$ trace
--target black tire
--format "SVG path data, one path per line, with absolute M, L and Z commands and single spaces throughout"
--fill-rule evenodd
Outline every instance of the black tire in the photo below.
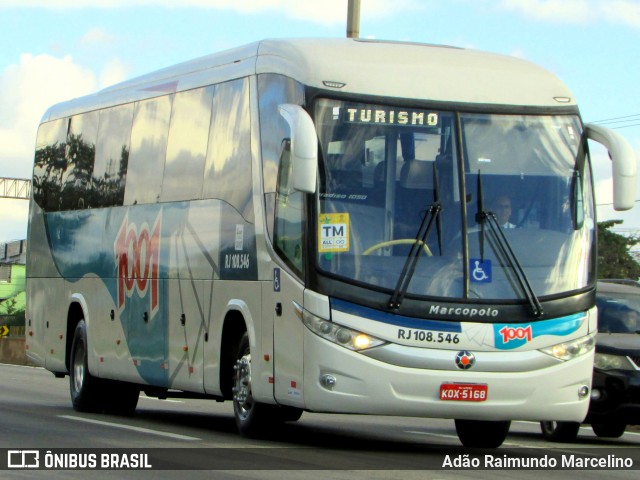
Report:
M 104 408 L 106 413 L 110 414 L 128 416 L 133 415 L 136 409 L 139 398 L 140 389 L 137 385 L 112 380 L 104 381 L 103 389 L 105 393 L 104 402 Z
M 506 438 L 510 427 L 510 421 L 491 421 L 465 420 L 455 419 L 456 431 L 460 441 L 465 447 L 480 448 L 496 448 L 500 447 Z
M 269 428 L 283 420 L 278 414 L 277 407 L 254 401 L 251 392 L 251 355 L 248 335 L 245 331 L 239 342 L 235 359 L 233 378 L 233 402 L 235 422 L 240 434 L 246 437 L 261 437 Z
M 605 424 L 592 424 L 592 428 L 594 432 L 598 437 L 605 438 L 617 438 L 621 437 L 624 433 L 626 429 L 626 424 L 614 423 L 609 423 Z
M 545 421 L 541 421 L 540 425 L 542 433 L 545 439 L 556 442 L 570 442 L 575 441 L 581 424 L 577 422 L 567 422 Z
M 90 374 L 88 366 L 88 345 L 85 319 L 81 319 L 77 325 L 74 334 L 70 353 L 69 374 L 71 399 L 73 407 L 76 411 L 96 413 L 101 412 L 104 408 L 104 397 L 103 382 Z

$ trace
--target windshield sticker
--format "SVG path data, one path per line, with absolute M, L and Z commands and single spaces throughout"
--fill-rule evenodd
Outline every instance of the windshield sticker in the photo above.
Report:
M 471 274 L 470 280 L 474 283 L 490 283 L 492 280 L 492 272 L 491 261 L 486 259 L 484 260 L 473 258 L 469 260 L 470 262 L 469 270 Z
M 349 106 L 344 109 L 343 123 L 368 124 L 409 126 L 424 126 L 435 127 L 439 125 L 439 113 L 412 109 L 398 109 L 387 107 L 363 107 Z M 334 119 L 336 117 L 334 110 Z
M 319 216 L 318 235 L 318 248 L 319 252 L 345 252 L 349 251 L 349 213 L 332 213 L 330 214 L 322 214 Z

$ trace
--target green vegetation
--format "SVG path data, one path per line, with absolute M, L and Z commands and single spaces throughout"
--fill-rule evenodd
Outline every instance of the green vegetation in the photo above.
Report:
M 598 223 L 598 278 L 605 279 L 631 279 L 636 280 L 640 279 L 640 265 L 633 257 L 630 252 L 631 248 L 640 242 L 640 237 L 636 235 L 630 236 L 625 236 L 609 231 L 612 227 L 623 223 L 622 220 L 611 220 Z

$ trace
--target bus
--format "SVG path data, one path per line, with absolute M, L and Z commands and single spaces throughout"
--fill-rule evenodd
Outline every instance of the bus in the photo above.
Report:
M 28 234 L 26 344 L 28 359 L 61 377 L 68 376 L 72 406 L 79 411 L 132 414 L 141 392 L 161 399 L 176 396 L 231 401 L 240 435 L 261 435 L 280 422 L 297 421 L 304 411 L 454 419 L 459 441 L 466 446 L 500 447 L 513 420 L 582 421 L 589 405 L 595 332 L 596 218 L 588 139 L 604 144 L 612 158 L 615 207 L 629 210 L 635 199 L 636 162 L 632 148 L 616 132 L 582 122 L 574 96 L 554 75 L 521 59 L 446 46 L 359 39 L 275 39 L 262 41 L 170 67 L 49 108 L 37 131 Z

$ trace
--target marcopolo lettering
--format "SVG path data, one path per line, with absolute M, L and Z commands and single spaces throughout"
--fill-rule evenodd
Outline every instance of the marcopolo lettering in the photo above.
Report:
M 429 314 L 434 315 L 440 315 L 459 316 L 471 318 L 476 317 L 489 317 L 496 318 L 499 314 L 499 310 L 495 308 L 457 307 L 448 307 L 435 304 L 430 306 Z

